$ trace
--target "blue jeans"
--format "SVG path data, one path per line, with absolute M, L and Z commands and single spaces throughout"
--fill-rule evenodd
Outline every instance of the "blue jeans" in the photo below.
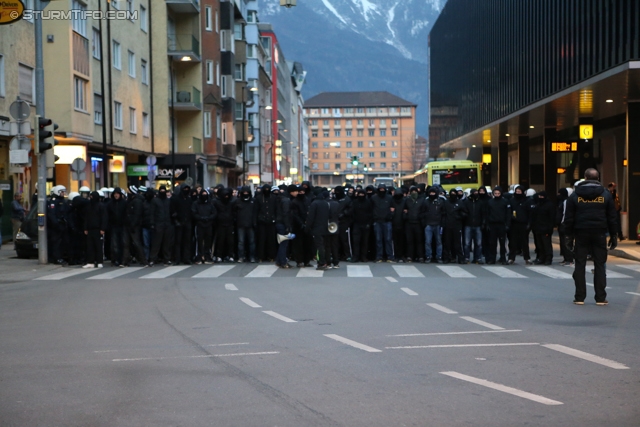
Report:
M 238 258 L 242 259 L 246 258 L 246 253 L 245 249 L 246 245 L 246 237 L 249 241 L 249 256 L 251 259 L 255 259 L 256 242 L 255 241 L 255 232 L 253 227 L 241 228 L 243 227 L 238 227 Z
M 145 255 L 146 259 L 151 261 L 149 257 L 150 257 L 150 251 L 153 232 L 153 230 L 149 228 L 142 228 L 143 248 Z
M 470 255 L 471 241 L 474 240 L 474 253 L 473 260 L 474 262 L 482 260 L 482 232 L 481 227 L 474 227 L 466 226 L 464 229 L 464 252 L 465 260 L 470 260 Z
M 388 260 L 394 260 L 394 256 L 392 240 L 392 226 L 391 222 L 374 222 L 374 231 L 376 239 L 376 260 L 380 260 L 384 258 L 383 255 L 383 247 Z
M 277 253 L 276 258 L 276 264 L 280 266 L 284 266 L 288 262 L 286 257 L 289 240 L 285 240 L 279 244 Z M 276 223 L 276 230 L 277 234 L 286 235 L 286 228 L 284 224 Z
M 442 243 L 442 237 L 440 233 L 440 226 L 435 226 L 427 225 L 425 229 L 425 259 L 428 260 L 432 259 L 432 242 L 435 236 L 436 246 L 436 257 L 438 260 L 442 259 L 442 252 L 443 248 Z

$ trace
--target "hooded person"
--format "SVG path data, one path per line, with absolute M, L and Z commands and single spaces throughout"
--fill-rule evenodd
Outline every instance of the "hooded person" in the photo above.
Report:
M 59 185 L 51 188 L 51 197 L 46 203 L 47 238 L 49 257 L 55 264 L 62 265 L 66 264 L 64 257 L 67 252 L 68 218 L 69 207 L 65 199 L 66 187 Z
M 394 210 L 392 214 L 392 218 L 391 222 L 392 226 L 392 235 L 394 258 L 397 262 L 403 263 L 405 261 L 406 253 L 405 234 L 404 230 L 405 224 L 405 216 L 406 194 L 409 190 L 405 188 L 398 188 L 393 191 L 391 206 Z
M 325 237 L 329 234 L 328 225 L 330 218 L 329 191 L 323 191 L 310 205 L 304 230 L 313 236 L 314 248 L 318 256 L 318 261 L 317 270 L 328 270 L 328 265 L 326 255 Z
M 565 219 L 567 200 L 573 192 L 573 188 L 562 188 L 558 190 L 558 195 L 556 215 L 556 226 L 557 224 L 560 243 L 560 252 L 563 259 L 560 265 L 572 267 L 574 265 L 573 252 L 569 248 L 573 242 L 569 240 L 569 237 L 566 232 Z
M 346 261 L 350 262 L 352 257 L 350 241 L 350 236 L 352 220 L 352 198 L 348 196 L 343 186 L 336 186 L 334 189 L 335 199 L 339 205 L 338 222 L 338 236 L 339 244 L 340 260 Z M 348 190 L 352 190 L 351 186 Z
M 148 261 L 145 255 L 142 242 L 142 229 L 144 194 L 146 191 L 146 187 L 139 187 L 136 192 L 132 192 L 131 196 L 126 200 L 126 218 L 124 238 L 124 247 L 123 254 L 124 266 L 129 266 L 134 255 L 139 265 L 148 266 Z M 133 248 L 133 253 L 130 252 Z
M 489 235 L 487 264 L 494 264 L 498 261 L 504 265 L 507 265 L 506 252 L 506 236 L 511 224 L 512 214 L 511 205 L 503 196 L 502 189 L 500 186 L 496 186 L 493 191 L 493 197 L 487 201 L 486 212 L 488 231 Z M 500 259 L 497 260 L 497 245 L 499 241 L 500 247 Z
M 457 262 L 460 264 L 464 264 L 464 255 L 462 249 L 462 233 L 463 223 L 467 215 L 465 205 L 458 197 L 458 190 L 452 189 L 449 193 L 449 199 L 444 203 L 445 217 L 445 221 L 443 229 L 443 263 Z
M 181 263 L 189 265 L 191 262 L 191 244 L 192 222 L 192 212 L 191 207 L 193 203 L 191 196 L 191 188 L 188 184 L 183 184 L 179 187 L 179 191 L 171 197 L 172 209 L 172 216 L 174 223 L 174 237 L 173 262 L 177 265 Z
M 424 199 L 420 199 L 419 189 L 416 185 L 409 188 L 409 194 L 404 203 L 403 215 L 404 225 L 404 231 L 406 246 L 405 261 L 410 262 L 415 261 L 420 262 L 424 262 L 424 229 L 421 225 L 421 210 Z
M 111 266 L 119 267 L 124 264 L 124 242 L 125 226 L 127 219 L 127 202 L 120 187 L 115 187 L 111 197 L 107 202 L 106 206 L 108 221 L 108 231 L 110 235 L 110 254 Z
M 367 256 L 369 248 L 369 242 L 373 221 L 372 207 L 370 199 L 368 198 L 364 189 L 361 188 L 356 191 L 356 196 L 353 202 L 353 245 L 352 262 L 367 262 Z
M 296 263 L 298 268 L 311 267 L 310 263 L 314 256 L 313 246 L 314 246 L 312 235 L 305 230 L 305 225 L 311 201 L 306 192 L 305 187 L 301 186 L 297 188 L 296 197 L 292 199 L 290 208 L 291 214 L 291 218 L 292 232 L 297 236 L 291 243 L 292 249 L 291 254 L 293 259 Z
M 313 191 L 313 187 L 310 181 L 303 181 L 300 186 L 302 191 L 304 191 L 306 199 L 307 199 L 310 204 L 315 198 L 315 195 Z
M 376 244 L 376 262 L 383 262 L 385 255 L 388 262 L 394 262 L 394 257 L 392 235 L 392 221 L 395 209 L 392 205 L 392 196 L 387 193 L 387 187 L 382 183 L 378 188 L 375 195 L 370 198 L 372 204 L 375 240 Z
M 84 211 L 84 232 L 87 242 L 87 262 L 82 268 L 103 268 L 103 244 L 102 240 L 108 226 L 107 213 L 104 204 L 100 202 L 100 196 L 97 191 L 93 191 L 90 195 L 90 202 Z
M 199 194 L 196 202 L 192 204 L 192 214 L 195 224 L 195 233 L 197 244 L 196 264 L 213 263 L 211 251 L 213 240 L 213 225 L 217 214 L 213 200 L 211 200 L 210 195 L 206 190 L 202 190 Z
M 531 211 L 525 192 L 522 186 L 516 185 L 513 190 L 513 196 L 510 203 L 512 212 L 511 219 L 511 227 L 509 231 L 509 247 L 508 264 L 514 264 L 517 255 L 522 254 L 526 265 L 531 265 L 529 246 L 529 231 L 531 228 L 531 222 L 532 218 Z
M 153 213 L 154 206 L 153 201 L 155 197 L 155 189 L 150 188 L 144 193 L 144 197 L 142 207 L 142 238 L 143 250 L 149 266 L 151 265 L 151 248 L 154 225 L 154 211 Z
M 445 220 L 445 213 L 444 202 L 439 196 L 437 187 L 431 186 L 427 192 L 427 197 L 422 204 L 420 216 L 425 235 L 425 262 L 430 263 L 433 259 L 433 247 L 435 244 L 436 260 L 439 263 L 443 263 L 442 256 L 443 247 L 442 244 L 442 230 Z
M 232 189 L 228 188 L 223 188 L 218 191 L 218 197 L 213 201 L 217 214 L 215 225 L 215 262 L 235 262 L 234 255 L 235 250 L 234 221 L 234 211 L 235 201 L 232 196 Z
M 297 188 L 294 184 L 288 187 L 282 185 L 279 187 L 272 187 L 272 198 L 277 194 L 277 198 L 275 220 L 276 233 L 279 235 L 289 235 L 291 232 L 291 215 L 290 208 L 291 202 L 290 195 L 295 197 L 297 194 Z M 279 242 L 275 263 L 280 268 L 288 269 L 292 267 L 288 263 L 287 257 L 289 241 L 289 239 Z M 279 192 L 275 191 L 279 188 Z
M 166 186 L 162 185 L 159 188 L 158 195 L 152 200 L 153 210 L 153 224 L 152 222 L 153 236 L 150 257 L 150 265 L 153 265 L 153 263 L 163 261 L 166 266 L 171 265 L 171 258 L 174 241 L 174 227 L 172 217 L 171 199 L 168 195 Z M 157 258 L 162 250 L 162 258 Z
M 464 251 L 465 263 L 473 262 L 475 264 L 484 264 L 483 256 L 483 236 L 482 231 L 485 220 L 485 203 L 481 200 L 477 189 L 471 189 L 468 197 L 464 200 L 467 216 L 464 228 Z M 473 258 L 471 261 L 471 245 L 473 242 Z
M 238 250 L 238 262 L 244 262 L 248 260 L 254 264 L 256 261 L 256 235 L 255 231 L 257 226 L 258 205 L 252 196 L 250 187 L 244 185 L 240 190 L 238 197 L 234 205 L 237 230 Z M 248 258 L 247 255 L 247 240 L 248 242 Z
M 552 202 L 548 199 L 548 194 L 544 191 L 538 192 L 538 200 L 535 214 L 532 219 L 531 228 L 534 233 L 539 244 L 538 264 L 551 265 L 553 256 L 552 241 L 552 236 L 555 224 L 556 212 L 556 208 Z
M 277 196 L 272 196 L 271 191 L 271 185 L 263 185 L 261 194 L 256 197 L 257 209 L 257 227 L 256 232 L 257 240 L 256 255 L 260 261 L 275 260 L 277 247 L 275 223 L 276 205 L 278 200 Z

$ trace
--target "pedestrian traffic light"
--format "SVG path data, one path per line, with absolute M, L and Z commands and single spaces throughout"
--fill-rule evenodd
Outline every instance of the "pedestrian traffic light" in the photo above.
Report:
M 36 147 L 37 153 L 42 153 L 53 148 L 53 147 L 57 142 L 54 137 L 54 133 L 58 126 L 57 124 L 53 123 L 51 119 L 43 118 L 42 117 L 38 119 L 38 144 Z
M 358 164 L 358 158 L 357 156 L 353 156 L 352 159 L 352 164 L 355 166 L 359 165 Z

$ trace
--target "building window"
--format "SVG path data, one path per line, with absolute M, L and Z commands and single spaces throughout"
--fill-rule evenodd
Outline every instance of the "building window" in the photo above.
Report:
M 221 94 L 222 98 L 227 98 L 227 77 L 228 76 L 224 75 L 222 76 L 221 77 Z
M 317 131 L 313 131 L 312 133 L 312 137 L 314 138 L 318 137 L 318 133 Z
M 247 54 L 247 58 L 257 58 L 257 45 L 253 44 L 247 44 L 246 48 Z
M 347 152 L 346 154 L 346 158 L 349 159 L 351 159 L 353 157 L 352 152 Z
M 135 55 L 132 51 L 128 51 L 128 73 L 131 77 L 135 78 L 136 74 L 136 66 Z
M 363 141 L 358 141 L 357 143 L 357 147 L 360 148 L 364 147 L 363 146 Z
M 211 113 L 209 110 L 208 112 L 204 112 L 203 116 L 203 120 L 204 124 L 203 123 L 204 133 L 204 137 L 206 138 L 210 138 L 211 136 Z
M 369 141 L 368 143 L 368 147 L 371 148 L 375 147 L 375 142 L 373 141 Z
M 335 170 L 341 170 L 341 165 L 340 163 L 336 163 L 335 166 Z
M 369 129 L 368 131 L 368 135 L 371 137 L 375 136 L 375 130 L 373 129 Z
M 319 169 L 318 165 L 319 167 L 318 163 L 314 163 L 312 164 L 312 168 L 313 170 L 317 170 Z
M 112 53 L 113 57 L 112 59 L 113 63 L 113 67 L 119 70 L 121 70 L 121 50 L 120 43 L 114 40 L 113 39 L 112 46 Z
M 330 147 L 330 143 L 328 142 L 324 142 L 323 144 L 323 148 L 328 148 Z
M 336 130 L 334 131 L 335 137 L 339 137 L 341 136 L 341 132 L 340 130 Z
M 410 108 L 408 107 L 402 107 L 401 109 L 401 113 L 406 114 L 406 113 L 410 113 Z
M 396 162 L 392 163 L 392 168 L 395 170 L 397 170 L 398 166 L 398 163 L 394 163 Z
M 352 141 L 347 141 L 346 144 L 346 148 L 352 148 Z
M 220 138 L 222 126 L 222 121 L 221 116 L 222 118 L 221 112 L 218 110 L 217 109 L 216 116 L 216 134 L 217 138 Z
M 119 0 L 117 1 L 111 1 L 109 2 L 113 8 L 113 9 L 117 10 L 121 10 L 119 8 Z
M 87 99 L 86 95 L 87 81 L 83 79 L 78 77 L 74 77 L 74 109 L 82 111 L 87 111 Z
M 132 13 L 133 11 L 133 0 L 126 0 L 127 11 L 128 11 Z
M 242 103 L 236 103 L 235 106 L 235 119 L 238 121 L 243 121 L 244 119 L 244 104 Z
M 323 125 L 328 126 L 329 126 L 329 120 L 325 120 L 327 119 L 323 120 Z
M 386 158 L 386 153 L 387 155 L 386 151 L 382 151 L 381 153 L 380 151 L 380 157 L 382 158 Z
M 219 14 L 218 10 L 216 10 L 215 17 L 215 31 L 218 32 L 219 32 Z
M 369 168 L 371 171 L 374 167 L 375 169 L 375 163 L 371 162 L 373 163 L 369 163 Z
M 23 101 L 24 100 L 34 103 L 35 84 L 33 68 L 19 63 L 19 95 Z
M 398 145 L 398 141 L 392 141 L 392 145 L 393 147 L 397 147 Z
M 101 36 L 99 30 L 93 27 L 92 32 L 92 51 L 93 57 L 99 60 L 101 59 Z
M 240 41 L 241 41 L 244 39 L 243 35 L 243 31 L 244 27 L 242 24 L 238 23 L 237 23 L 235 24 L 234 25 L 234 39 Z
M 206 63 L 206 79 L 207 84 L 213 84 L 214 82 L 214 65 L 212 60 L 207 60 Z
M 380 168 L 382 169 L 386 169 L 387 167 L 386 162 L 381 162 L 380 164 Z
M 390 113 L 395 114 L 397 113 L 397 107 L 390 107 L 389 110 Z
M 123 125 L 122 105 L 120 102 L 114 101 L 114 128 L 121 130 Z
M 357 129 L 357 136 L 359 137 L 363 136 L 363 130 L 359 129 L 358 131 Z
M 329 131 L 324 131 L 323 133 L 323 137 L 328 138 L 329 136 Z
M 398 133 L 397 129 L 392 129 L 391 132 L 391 136 L 397 136 L 398 134 Z
M 312 142 L 312 148 L 317 149 L 318 147 L 318 142 Z
M 147 61 L 143 59 L 141 59 L 141 82 L 146 85 L 148 85 L 148 70 Z
M 142 114 L 143 130 L 143 137 L 149 137 L 150 135 L 150 124 L 149 117 L 148 113 L 143 112 Z
M 380 141 L 380 147 L 386 147 L 386 141 Z
M 358 119 L 357 121 L 357 125 L 363 125 L 363 121 L 362 119 Z
M 398 153 L 397 151 L 393 151 L 392 154 L 392 158 L 398 158 Z
M 392 119 L 391 122 L 392 125 L 397 125 L 398 121 L 397 119 Z
M 369 152 L 369 158 L 375 158 L 375 152 Z
M 373 119 L 369 119 L 368 122 L 368 123 L 370 127 L 375 126 L 375 121 Z
M 362 152 L 358 152 L 357 158 L 358 157 L 360 159 L 364 158 L 364 153 Z
M 237 81 L 243 81 L 244 79 L 244 64 L 235 64 L 235 73 L 234 73 L 236 82 Z
M 321 111 L 322 114 L 329 114 L 329 109 L 327 108 L 322 108 Z
M 211 31 L 213 30 L 212 23 L 212 9 L 210 6 L 206 6 L 205 9 L 205 27 L 206 31 Z
M 382 127 L 386 127 L 386 119 L 380 119 L 379 126 Z
M 334 120 L 334 126 L 339 126 L 341 125 L 341 121 L 338 119 L 336 120 Z M 334 109 L 334 114 L 336 114 L 336 109 Z M 339 115 L 339 109 L 337 109 L 338 113 Z
M 341 154 L 340 152 L 336 152 L 335 154 L 334 152 L 334 159 L 341 159 Z
M 341 147 L 341 143 L 339 141 L 337 142 L 330 143 L 330 145 L 336 148 L 340 148 Z
M 312 153 L 312 159 L 318 159 L 318 154 L 319 153 L 316 152 Z
M 380 136 L 386 136 L 386 131 L 385 129 L 381 129 L 380 132 Z
M 353 108 L 345 108 L 344 112 L 346 113 L 344 114 L 352 114 L 353 112 Z
M 4 56 L 0 54 L 0 97 L 5 97 L 5 82 L 4 63 Z
M 357 108 L 357 113 L 361 114 L 364 113 L 364 108 Z
M 352 130 L 346 130 L 346 136 L 352 136 Z
M 328 152 L 324 152 L 323 155 L 323 159 L 330 159 L 330 153 Z
M 130 106 L 129 110 L 130 134 L 136 134 L 137 132 L 137 126 L 136 109 L 131 107 Z
M 333 114 L 337 116 L 338 116 L 342 113 L 340 113 L 340 108 L 333 108 Z
M 148 30 L 148 24 L 147 9 L 143 6 L 141 4 L 140 9 L 140 27 L 142 31 L 146 33 Z
M 94 123 L 98 125 L 102 125 L 103 123 L 103 115 L 102 96 L 98 94 L 94 94 Z
M 220 86 L 221 75 L 220 70 L 220 62 L 216 63 L 216 85 L 219 86 Z
M 255 11 L 248 11 L 247 16 L 247 22 L 250 23 L 257 23 L 257 12 Z
M 86 17 L 84 13 L 72 13 L 72 29 L 77 33 L 83 36 L 83 37 L 87 37 L 86 28 Z M 76 0 L 73 0 L 72 5 L 72 10 L 76 10 L 85 11 L 87 10 L 86 5 Z

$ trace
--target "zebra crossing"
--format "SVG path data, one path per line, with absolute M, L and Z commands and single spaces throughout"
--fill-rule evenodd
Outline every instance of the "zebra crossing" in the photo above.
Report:
M 572 280 L 572 269 L 559 266 L 503 266 L 487 265 L 483 266 L 471 265 L 427 265 L 421 264 L 409 265 L 386 264 L 342 264 L 339 269 L 319 271 L 314 268 L 295 268 L 284 270 L 274 265 L 258 264 L 188 265 L 147 268 L 141 267 L 94 269 L 66 268 L 51 274 L 33 279 L 42 281 L 75 280 L 89 280 L 140 279 L 145 280 L 178 279 L 214 279 L 228 277 L 255 279 L 278 278 L 300 278 L 304 279 L 325 278 L 376 278 L 435 279 L 450 278 L 463 280 L 481 278 L 522 279 L 551 279 Z M 615 268 L 607 267 L 607 279 L 633 279 L 629 274 L 640 273 L 640 266 L 615 265 Z M 589 280 L 589 270 L 587 270 L 587 280 Z M 623 271 L 616 271 L 620 267 Z

